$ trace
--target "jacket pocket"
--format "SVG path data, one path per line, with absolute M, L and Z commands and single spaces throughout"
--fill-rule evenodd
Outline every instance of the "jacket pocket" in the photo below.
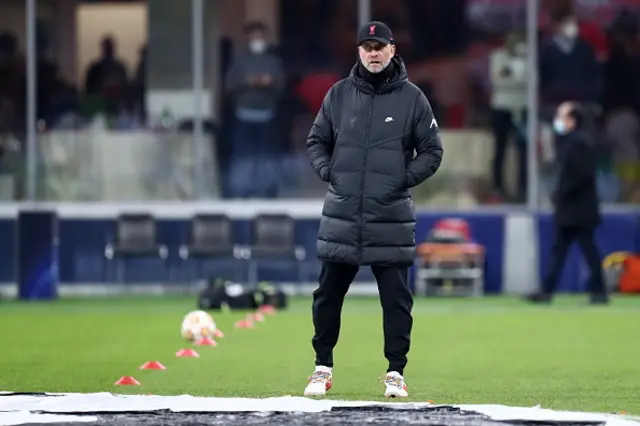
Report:
M 333 154 L 332 154 L 330 162 L 328 168 L 328 182 L 333 184 L 334 167 L 335 165 L 336 157 L 336 153 L 335 150 Z
M 408 189 L 409 189 L 409 185 L 407 171 L 407 164 L 405 154 L 403 150 L 401 153 L 401 159 L 400 168 L 402 175 L 402 190 L 404 191 Z
M 338 161 L 340 153 L 337 144 L 334 148 L 329 164 L 328 171 L 328 183 L 335 187 L 336 182 L 335 175 L 336 162 Z

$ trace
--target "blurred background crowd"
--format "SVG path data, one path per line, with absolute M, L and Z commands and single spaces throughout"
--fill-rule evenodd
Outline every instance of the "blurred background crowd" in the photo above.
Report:
M 346 76 L 356 60 L 356 33 L 362 10 L 358 0 L 203 0 L 195 12 L 190 2 L 171 0 L 136 1 L 62 0 L 36 0 L 31 22 L 26 0 L 3 0 L 0 4 L 0 198 L 4 201 L 35 199 L 53 201 L 132 201 L 249 198 L 290 199 L 323 197 L 326 189 L 309 167 L 305 150 L 306 136 L 326 91 L 334 82 Z M 399 55 L 405 60 L 410 78 L 429 98 L 443 134 L 445 157 L 440 173 L 413 192 L 420 206 L 469 207 L 485 204 L 524 203 L 527 199 L 527 168 L 535 165 L 539 191 L 538 204 L 546 205 L 555 174 L 554 138 L 550 124 L 555 106 L 568 99 L 584 102 L 592 113 L 591 134 L 599 152 L 598 186 L 605 203 L 636 203 L 640 201 L 640 4 L 637 0 L 538 0 L 537 47 L 526 42 L 527 0 L 370 0 L 369 17 L 386 22 L 394 32 Z M 539 121 L 534 142 L 529 140 L 527 113 L 536 104 Z M 528 91 L 530 79 L 537 77 L 537 102 L 532 103 Z M 536 159 L 527 158 L 527 143 L 535 143 Z M 28 97 L 29 77 L 35 75 L 35 93 Z M 529 68 L 529 55 L 537 55 L 538 70 Z M 34 73 L 28 73 L 29 55 L 36 60 Z

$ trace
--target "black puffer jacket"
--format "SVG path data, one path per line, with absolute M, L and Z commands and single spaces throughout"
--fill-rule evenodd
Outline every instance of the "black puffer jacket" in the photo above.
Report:
M 596 154 L 584 131 L 578 130 L 562 137 L 557 151 L 560 162 L 560 171 L 553 196 L 555 207 L 555 222 L 559 227 L 596 228 L 601 222 L 599 197 L 597 191 L 597 161 Z
M 438 126 L 426 97 L 415 85 L 409 82 L 403 61 L 397 55 L 393 59 L 394 75 L 375 87 L 361 77 L 357 65 L 353 68 L 349 77 L 335 84 L 326 95 L 307 140 L 307 149 L 311 165 L 322 180 L 330 184 L 323 208 L 317 246 L 319 259 L 359 265 L 384 264 L 412 264 L 415 254 L 415 210 L 409 190 L 433 175 L 440 166 L 443 151 L 438 132 Z

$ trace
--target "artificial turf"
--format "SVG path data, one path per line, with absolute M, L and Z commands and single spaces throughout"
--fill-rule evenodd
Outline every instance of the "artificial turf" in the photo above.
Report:
M 148 393 L 167 395 L 184 394 L 225 397 L 261 397 L 300 395 L 313 368 L 314 355 L 310 344 L 312 329 L 309 298 L 293 298 L 289 307 L 249 330 L 233 329 L 234 321 L 245 317 L 247 312 L 212 313 L 219 327 L 226 334 L 217 347 L 196 347 L 180 338 L 180 324 L 184 315 L 195 308 L 195 299 L 182 297 L 120 297 L 116 298 L 68 299 L 42 303 L 0 302 L 0 390 L 15 391 Z M 412 346 L 405 375 L 413 401 L 460 404 L 485 403 L 588 411 L 640 413 L 640 297 L 615 297 L 611 306 L 587 307 L 585 297 L 568 296 L 558 298 L 552 306 L 531 306 L 514 298 L 492 297 L 477 299 L 419 299 L 415 302 Z M 334 384 L 328 395 L 331 399 L 382 400 L 383 385 L 378 382 L 387 367 L 382 350 L 382 314 L 377 298 L 348 298 L 345 303 L 340 340 L 335 351 Z M 112 385 L 119 377 L 130 375 L 141 381 L 141 386 L 119 387 Z M 168 367 L 165 371 L 138 371 L 138 366 L 155 359 Z M 194 346 L 201 358 L 175 358 L 176 351 Z

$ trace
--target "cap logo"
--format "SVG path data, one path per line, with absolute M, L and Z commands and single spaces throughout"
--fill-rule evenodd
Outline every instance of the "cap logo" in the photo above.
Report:
M 375 35 L 375 31 L 376 25 L 371 25 L 369 28 L 369 35 Z

